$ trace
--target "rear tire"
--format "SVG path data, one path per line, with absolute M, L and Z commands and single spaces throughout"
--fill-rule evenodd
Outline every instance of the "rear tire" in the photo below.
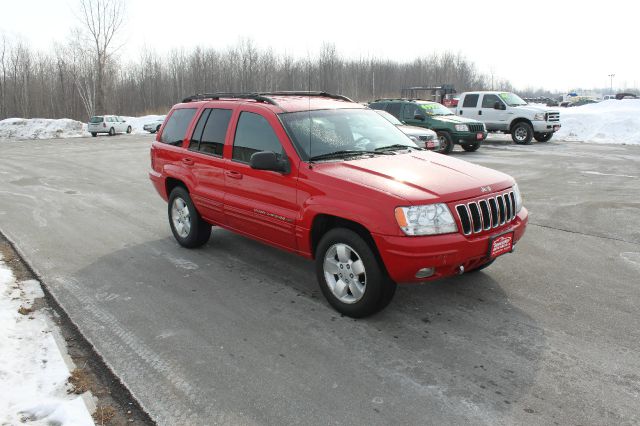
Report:
M 133 131 L 132 130 L 131 126 L 128 126 L 126 132 L 128 134 L 129 134 Z
M 449 154 L 453 151 L 454 143 L 449 133 L 445 131 L 437 131 L 437 135 L 439 140 L 440 140 L 441 150 L 440 152 L 444 154 Z
M 534 135 L 535 140 L 539 142 L 548 142 L 553 136 L 553 132 L 541 133 L 535 132 Z
M 211 233 L 211 225 L 202 219 L 191 199 L 189 193 L 184 187 L 178 186 L 171 191 L 168 204 L 168 212 L 170 227 L 175 238 L 180 245 L 187 248 L 196 248 L 206 244 L 210 237 Z
M 474 152 L 478 150 L 481 144 L 478 142 L 473 142 L 475 143 L 466 144 L 462 145 L 462 148 L 467 152 Z
M 92 137 L 97 137 L 97 132 L 91 132 Z
M 365 240 L 353 231 L 345 228 L 334 228 L 326 233 L 319 242 L 316 252 L 316 274 L 321 290 L 329 303 L 335 310 L 345 315 L 355 318 L 359 318 L 371 315 L 386 307 L 392 299 L 395 293 L 396 284 L 387 275 L 383 267 L 379 262 L 373 250 Z
M 108 136 L 114 136 L 115 134 L 115 130 L 112 126 L 112 129 L 111 127 L 108 134 L 110 135 Z
M 533 131 L 532 126 L 525 122 L 518 122 L 513 126 L 511 130 L 512 140 L 517 144 L 521 144 L 525 145 L 530 144 L 533 136 Z

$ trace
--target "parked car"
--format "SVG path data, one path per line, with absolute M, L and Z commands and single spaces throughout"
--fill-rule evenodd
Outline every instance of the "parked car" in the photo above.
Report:
M 387 112 L 382 110 L 374 110 L 379 114 L 397 127 L 402 131 L 420 147 L 434 151 L 440 151 L 441 145 L 436 133 L 430 129 L 414 126 L 408 126 Z
M 459 94 L 451 93 L 446 95 L 442 101 L 442 103 L 445 107 L 449 108 L 453 108 L 457 107 L 459 100 Z
M 131 133 L 132 129 L 131 126 L 122 117 L 113 115 L 105 115 L 103 116 L 94 116 L 89 120 L 87 128 L 88 132 L 90 132 L 93 137 L 95 137 L 100 133 L 107 133 L 110 137 L 118 133 Z
M 383 309 L 392 300 L 397 283 L 423 282 L 483 269 L 511 250 L 524 233 L 529 218 L 515 180 L 504 173 L 418 148 L 399 129 L 373 111 L 342 96 L 318 92 L 279 92 L 271 93 L 195 95 L 174 106 L 151 147 L 150 179 L 161 197 L 168 202 L 168 222 L 178 244 L 191 249 L 208 243 L 213 224 L 315 261 L 316 275 L 322 292 L 334 308 L 347 316 L 362 317 Z
M 558 131 L 561 127 L 559 111 L 530 105 L 515 94 L 506 92 L 484 91 L 466 92 L 460 95 L 460 101 L 456 110 L 457 115 L 482 121 L 489 132 L 499 132 L 511 134 L 513 141 L 518 144 L 530 144 L 533 137 L 540 142 L 548 142 L 552 137 L 554 132 Z
M 428 128 L 436 132 L 441 144 L 441 151 L 446 154 L 450 153 L 456 143 L 460 144 L 466 152 L 476 151 L 480 146 L 482 141 L 486 138 L 487 134 L 484 124 L 479 121 L 456 116 L 453 112 L 441 104 L 436 102 L 404 99 L 379 99 L 368 105 L 373 109 L 385 110 L 398 119 L 410 125 Z
M 164 119 L 158 119 L 147 123 L 143 125 L 143 130 L 144 130 L 153 134 L 159 131 L 164 121 Z
M 638 99 L 638 95 L 634 93 L 619 93 L 615 95 L 615 99 L 619 100 L 626 99 Z

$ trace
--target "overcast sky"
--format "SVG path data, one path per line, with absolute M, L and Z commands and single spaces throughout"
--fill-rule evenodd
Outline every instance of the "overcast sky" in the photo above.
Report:
M 220 48 L 235 44 L 242 37 L 250 37 L 262 48 L 271 47 L 276 52 L 303 56 L 316 54 L 323 41 L 333 42 L 342 56 L 373 56 L 405 61 L 436 51 L 451 51 L 462 54 L 475 62 L 480 71 L 508 79 L 517 87 L 541 87 L 564 91 L 574 88 L 609 87 L 609 74 L 614 73 L 613 87 L 637 87 L 640 82 L 640 57 L 637 53 L 637 34 L 638 8 L 635 2 L 618 0 L 573 2 L 538 0 L 524 2 L 516 0 L 452 1 L 374 1 L 326 0 L 318 1 L 190 0 L 170 1 L 126 0 L 127 23 L 121 35 L 126 44 L 120 54 L 123 59 L 135 57 L 144 45 L 163 53 L 174 47 L 210 46 Z M 65 41 L 71 27 L 80 25 L 75 16 L 78 4 L 76 0 L 3 0 L 0 9 L 0 30 L 11 37 L 20 36 L 39 49 L 48 49 L 54 41 Z

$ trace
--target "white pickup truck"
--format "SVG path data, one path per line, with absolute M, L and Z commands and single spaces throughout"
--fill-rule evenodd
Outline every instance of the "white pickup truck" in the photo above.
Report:
M 484 122 L 488 132 L 500 132 L 511 134 L 514 142 L 518 144 L 529 144 L 533 138 L 540 142 L 548 142 L 552 137 L 554 132 L 558 131 L 561 127 L 559 111 L 536 106 L 530 105 L 513 93 L 489 91 L 479 91 L 462 93 L 455 111 L 456 115 Z

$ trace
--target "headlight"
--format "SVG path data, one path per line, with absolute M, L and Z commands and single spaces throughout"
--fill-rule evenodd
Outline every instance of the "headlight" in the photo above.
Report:
M 419 140 L 418 138 L 412 135 L 408 135 L 408 136 L 412 141 L 417 143 Z
M 523 204 L 522 197 L 517 184 L 515 184 L 512 188 L 514 193 L 516 213 L 520 212 L 521 208 L 522 210 Z
M 465 124 L 458 124 L 454 126 L 457 131 L 464 132 L 468 132 L 469 130 L 468 126 Z
M 534 115 L 534 120 L 543 121 L 545 121 L 545 114 L 543 113 L 538 113 Z
M 395 216 L 398 224 L 405 234 L 410 236 L 442 234 L 457 232 L 457 226 L 453 217 L 448 207 L 443 203 L 426 205 L 405 207 L 397 207 L 395 210 Z

